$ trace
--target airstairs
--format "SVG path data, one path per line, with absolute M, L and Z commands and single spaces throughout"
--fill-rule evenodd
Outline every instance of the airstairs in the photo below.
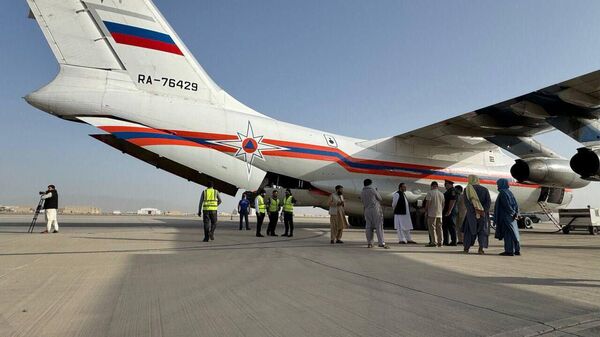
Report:
M 562 228 L 559 221 L 554 215 L 552 211 L 548 206 L 547 202 L 545 201 L 539 201 L 538 204 L 540 207 L 542 211 L 559 230 L 563 229 Z

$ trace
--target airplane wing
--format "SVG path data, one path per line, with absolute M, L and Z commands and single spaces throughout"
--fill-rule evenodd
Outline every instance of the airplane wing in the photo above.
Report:
M 600 71 L 595 71 L 509 100 L 480 109 L 393 137 L 397 141 L 406 143 L 442 147 L 448 146 L 478 149 L 482 150 L 500 146 L 520 156 L 534 156 L 557 157 L 552 152 L 539 146 L 531 137 L 553 130 L 558 129 L 586 146 L 596 146 L 600 144 L 600 126 L 597 119 L 600 115 Z

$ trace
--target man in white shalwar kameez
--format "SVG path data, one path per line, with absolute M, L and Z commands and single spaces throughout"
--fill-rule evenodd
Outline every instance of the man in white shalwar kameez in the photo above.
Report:
M 413 228 L 408 201 L 404 193 L 406 192 L 406 187 L 404 183 L 399 183 L 399 190 L 393 194 L 392 208 L 394 211 L 394 226 L 397 231 L 398 236 L 399 240 L 399 244 L 416 244 L 416 242 L 412 240 L 410 232 Z

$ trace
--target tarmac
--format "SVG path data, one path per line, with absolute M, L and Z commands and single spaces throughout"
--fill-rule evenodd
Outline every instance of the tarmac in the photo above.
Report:
M 0 216 L 0 336 L 145 336 L 527 336 L 600 336 L 600 237 L 581 232 L 567 235 L 554 233 L 552 225 L 544 224 L 522 232 L 523 255 L 519 257 L 500 257 L 501 243 L 491 237 L 487 255 L 463 254 L 461 247 L 426 248 L 427 232 L 415 231 L 412 236 L 420 245 L 399 245 L 394 230 L 386 230 L 385 237 L 392 249 L 366 248 L 363 230 L 351 229 L 344 233 L 344 244 L 330 245 L 327 219 L 298 219 L 294 238 L 272 237 L 256 238 L 253 231 L 239 231 L 235 223 L 222 218 L 213 242 L 203 243 L 199 218 L 127 216 L 61 216 L 61 233 L 44 235 L 26 233 L 31 216 Z

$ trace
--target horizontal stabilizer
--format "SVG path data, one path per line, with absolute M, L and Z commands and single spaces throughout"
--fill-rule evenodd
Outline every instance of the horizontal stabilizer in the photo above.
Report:
M 236 194 L 238 189 L 236 186 L 199 172 L 196 170 L 180 164 L 176 162 L 158 155 L 152 152 L 109 134 L 96 134 L 90 136 L 102 142 L 131 156 L 170 173 L 193 182 L 206 186 L 209 181 L 213 181 L 216 189 L 224 193 L 232 196 Z
M 121 70 L 123 66 L 98 25 L 93 19 L 84 2 L 71 0 L 27 0 L 31 11 L 29 16 L 35 18 L 43 32 L 59 64 L 64 64 L 91 68 Z
M 215 183 L 220 182 L 224 193 L 235 195 L 238 187 L 247 190 L 254 190 L 258 189 L 267 173 L 255 167 L 250 171 L 246 163 L 240 160 L 194 141 L 165 131 L 152 128 L 138 124 L 104 117 L 79 117 L 81 121 L 95 126 L 102 130 L 111 134 L 112 138 L 95 135 L 93 137 L 102 141 L 137 158 L 189 180 L 204 184 L 213 178 Z M 139 150 L 124 144 L 130 144 L 141 149 Z

